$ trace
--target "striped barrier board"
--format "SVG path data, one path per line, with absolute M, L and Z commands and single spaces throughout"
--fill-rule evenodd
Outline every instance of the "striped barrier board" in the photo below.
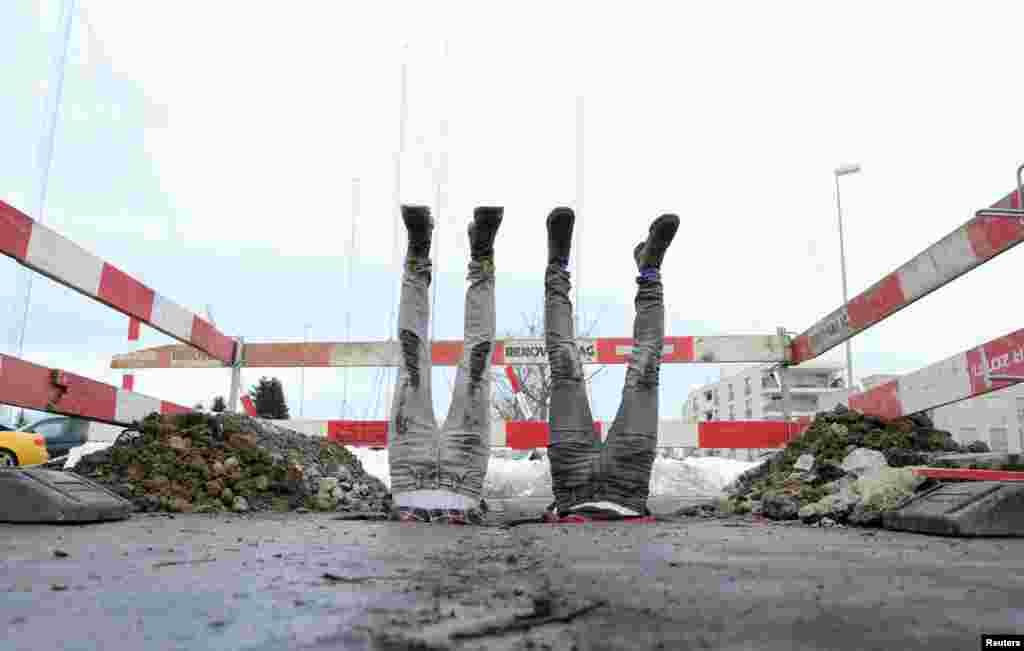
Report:
M 855 410 L 889 419 L 905 416 L 1006 388 L 1024 380 L 1024 328 L 991 341 L 869 390 L 849 397 L 848 406 Z
M 202 351 L 212 358 L 231 364 L 236 352 L 236 342 L 223 334 L 206 321 L 144 285 L 132 277 L 7 204 L 0 200 L 0 251 L 28 268 L 80 293 L 138 320 L 175 339 Z
M 1024 218 L 1015 217 L 976 216 L 820 321 L 796 338 L 793 343 L 792 362 L 796 364 L 815 358 L 955 279 L 1024 241 Z M 992 208 L 1022 208 L 1014 191 L 994 204 Z
M 939 480 L 963 480 L 986 481 L 1024 481 L 1024 472 L 974 469 L 923 468 L 915 468 L 912 472 L 917 475 Z
M 736 449 L 783 447 L 807 427 L 807 422 L 789 424 L 779 421 L 721 421 L 700 423 L 666 420 L 659 423 L 657 447 Z M 272 421 L 279 425 L 314 436 L 322 436 L 342 444 L 360 447 L 387 447 L 389 426 L 389 421 L 313 420 L 297 421 Z M 491 447 L 529 449 L 549 446 L 549 425 L 542 421 L 493 421 L 490 442 Z M 595 439 L 605 439 L 612 422 L 599 421 L 595 423 Z
M 188 413 L 193 411 L 186 407 L 102 383 L 67 371 L 40 366 L 12 356 L 0 355 L 0 403 L 30 409 L 70 416 L 75 416 L 116 425 L 129 426 L 154 412 L 163 414 Z
M 242 355 L 242 366 L 256 368 L 339 367 L 396 367 L 400 365 L 400 349 L 397 342 L 377 341 L 373 342 L 315 343 L 246 343 Z M 779 362 L 787 360 L 789 340 L 779 335 L 699 336 L 666 337 L 662 363 Z M 181 345 L 166 345 L 114 356 L 111 369 L 180 368 L 223 368 L 230 365 L 215 357 Z M 492 365 L 546 365 L 548 361 L 543 338 L 498 340 L 492 358 Z M 583 364 L 626 364 L 631 356 L 633 340 L 629 338 L 582 338 L 577 340 Z M 462 357 L 464 343 L 460 340 L 432 342 L 432 363 L 436 366 L 457 366 Z

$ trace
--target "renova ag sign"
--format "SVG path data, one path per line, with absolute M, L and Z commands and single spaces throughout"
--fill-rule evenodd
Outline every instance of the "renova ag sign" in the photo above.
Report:
M 547 350 L 542 340 L 532 339 L 524 340 L 505 340 L 504 345 L 505 365 L 513 365 L 548 364 Z M 597 359 L 597 348 L 594 339 L 577 339 L 576 342 L 582 364 L 595 363 Z

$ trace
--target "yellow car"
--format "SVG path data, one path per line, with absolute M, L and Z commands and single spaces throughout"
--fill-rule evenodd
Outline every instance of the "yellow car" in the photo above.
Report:
M 27 431 L 14 431 L 4 428 L 0 432 L 0 467 L 26 466 L 40 464 L 49 461 L 50 457 L 47 451 L 46 442 L 42 435 Z

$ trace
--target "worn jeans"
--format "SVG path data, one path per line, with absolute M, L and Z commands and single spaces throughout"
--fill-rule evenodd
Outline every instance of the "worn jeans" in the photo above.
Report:
M 592 413 L 587 395 L 579 351 L 575 344 L 569 273 L 557 265 L 548 265 L 545 276 L 545 336 L 551 371 L 552 388 L 549 417 L 551 437 L 549 448 L 553 489 L 558 511 L 564 512 L 581 503 L 608 501 L 642 513 L 646 507 L 657 440 L 659 371 L 664 341 L 664 319 L 663 288 L 659 273 L 648 279 L 637 278 L 638 287 L 635 299 L 634 350 L 628 366 L 620 406 L 603 448 L 594 438 Z
M 397 381 L 389 431 L 389 458 L 392 494 L 422 490 L 445 490 L 477 500 L 481 498 L 489 457 L 491 378 L 490 367 L 495 341 L 495 286 L 493 262 L 470 262 L 465 307 L 463 356 L 458 366 L 451 405 L 443 426 L 439 429 L 435 419 L 431 389 L 431 356 L 429 336 L 431 264 L 429 259 L 407 258 L 403 275 L 399 313 L 398 332 L 401 345 L 401 364 Z

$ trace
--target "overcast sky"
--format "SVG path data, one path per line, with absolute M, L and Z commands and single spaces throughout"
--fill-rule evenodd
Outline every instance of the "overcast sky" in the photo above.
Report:
M 1024 160 L 1019 45 L 1022 3 L 743 2 L 689 3 L 518 3 L 155 3 L 79 0 L 44 223 L 198 313 L 210 302 L 220 330 L 253 341 L 300 341 L 307 321 L 316 340 L 344 340 L 348 314 L 353 340 L 389 337 L 395 275 L 394 153 L 398 145 L 400 64 L 408 61 L 409 115 L 401 199 L 433 203 L 433 165 L 447 152 L 446 197 L 434 241 L 439 248 L 437 338 L 461 338 L 467 219 L 478 203 L 504 205 L 507 213 L 496 247 L 499 333 L 514 331 L 541 305 L 545 217 L 550 208 L 576 200 L 576 96 L 585 97 L 585 202 L 582 214 L 581 303 L 602 336 L 626 336 L 632 331 L 632 248 L 660 212 L 679 213 L 683 224 L 664 267 L 669 335 L 771 333 L 778 326 L 801 332 L 842 302 L 833 168 L 858 161 L 864 172 L 841 181 L 850 292 L 858 293 L 1012 189 L 1015 167 Z M 1013 250 L 853 340 L 855 375 L 910 371 L 1021 327 L 1017 305 L 1023 257 Z M 0 197 L 36 217 L 37 152 L 47 83 L 53 85 L 61 1 L 19 1 L 0 4 L 0 135 Z M 127 351 L 127 318 L 37 276 L 23 356 L 119 385 L 119 374 L 108 369 L 111 354 Z M 228 371 L 139 371 L 138 391 L 188 405 L 228 390 Z M 345 372 L 306 371 L 305 417 L 338 418 Z M 689 388 L 719 376 L 714 366 L 664 366 L 661 417 L 676 417 Z M 350 371 L 348 383 L 354 417 L 380 417 L 376 371 Z M 595 414 L 613 418 L 624 369 L 611 366 L 596 386 Z M 0 265 L 0 297 L 16 324 L 23 288 L 17 266 L 5 258 Z M 353 177 L 361 179 L 361 206 L 351 287 L 348 272 Z M 294 416 L 299 414 L 299 371 L 280 371 Z M 437 371 L 435 403 L 443 416 L 450 372 Z M 172 340 L 144 329 L 143 346 Z M 246 387 L 271 371 L 247 369 Z M 843 360 L 842 346 L 825 358 Z

